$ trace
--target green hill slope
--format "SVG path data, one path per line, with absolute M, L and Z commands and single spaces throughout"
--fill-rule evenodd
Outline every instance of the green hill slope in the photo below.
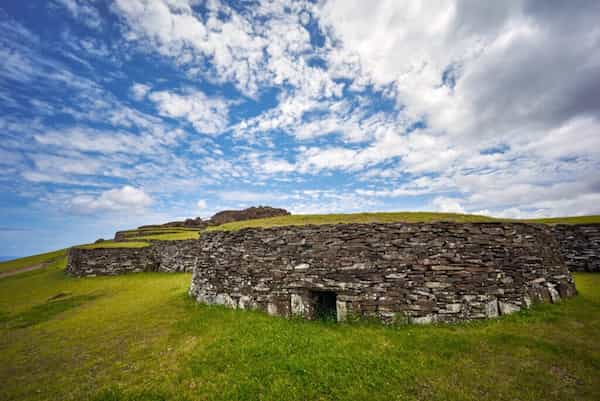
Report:
M 66 249 L 45 253 L 26 257 L 8 261 L 0 262 L 0 273 L 7 273 L 19 270 L 28 267 L 41 264 L 48 263 L 54 260 L 65 256 L 66 253 Z
M 257 312 L 229 310 L 222 307 L 198 305 L 187 297 L 190 274 L 141 273 L 122 276 L 78 279 L 65 276 L 63 270 L 67 258 L 63 256 L 44 269 L 0 279 L 0 400 L 92 400 L 96 401 L 221 400 L 538 400 L 600 400 L 600 341 L 600 275 L 576 274 L 579 296 L 554 305 L 540 305 L 529 311 L 490 321 L 450 326 L 408 326 L 386 327 L 368 322 L 337 324 L 284 319 Z

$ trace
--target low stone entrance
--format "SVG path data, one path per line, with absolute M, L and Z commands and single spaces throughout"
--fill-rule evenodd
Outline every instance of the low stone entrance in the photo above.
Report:
M 337 321 L 337 297 L 335 292 L 325 291 L 311 291 L 311 297 L 314 303 L 314 314 L 313 318 L 317 320 L 330 320 Z

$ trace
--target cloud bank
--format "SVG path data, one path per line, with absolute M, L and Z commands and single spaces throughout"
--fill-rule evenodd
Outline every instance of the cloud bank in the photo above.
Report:
M 521 0 L 488 3 L 457 0 L 422 2 L 396 0 L 373 3 L 355 0 L 228 2 L 117 0 L 109 2 L 58 1 L 0 9 L 0 57 L 0 98 L 4 111 L 0 119 L 0 165 L 6 173 L 0 179 L 6 207 L 24 214 L 26 209 L 83 216 L 126 213 L 166 219 L 266 202 L 298 212 L 344 212 L 362 210 L 431 210 L 480 213 L 511 217 L 530 217 L 600 213 L 600 94 L 597 87 L 600 80 L 600 3 L 594 1 L 552 2 Z M 37 26 L 32 11 L 48 19 L 46 31 Z

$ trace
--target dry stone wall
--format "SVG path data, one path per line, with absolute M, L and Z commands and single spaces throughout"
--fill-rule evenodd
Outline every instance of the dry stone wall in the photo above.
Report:
M 587 224 L 583 225 L 556 225 L 551 227 L 560 245 L 560 251 L 570 271 L 585 272 L 600 272 L 600 224 Z
M 144 248 L 99 248 L 95 249 L 75 248 L 71 248 L 68 253 L 68 260 L 66 271 L 69 275 L 78 276 L 115 275 L 128 273 L 139 272 L 158 271 L 158 266 L 149 246 Z
M 151 241 L 151 246 L 140 248 L 98 248 L 94 249 L 74 248 L 69 249 L 68 261 L 66 270 L 69 275 L 80 276 L 113 275 L 138 272 L 192 272 L 196 264 L 197 255 L 201 253 L 199 240 L 182 240 L 180 241 Z
M 477 223 L 469 224 L 447 223 L 417 224 L 392 223 L 388 224 L 352 224 L 246 229 L 235 232 L 208 232 L 201 235 L 201 251 L 198 255 L 189 293 L 201 303 L 221 304 L 236 308 L 258 308 L 273 314 L 286 316 L 297 315 L 313 318 L 321 306 L 333 305 L 338 320 L 346 319 L 349 315 L 374 316 L 388 322 L 401 318 L 417 323 L 444 322 L 488 318 L 517 311 L 536 302 L 557 302 L 560 298 L 575 295 L 575 286 L 558 250 L 558 244 L 548 226 L 514 223 Z
M 152 241 L 152 252 L 158 265 L 158 271 L 165 272 L 192 272 L 196 266 L 199 255 L 201 255 L 201 243 L 196 239 L 191 240 L 167 241 Z

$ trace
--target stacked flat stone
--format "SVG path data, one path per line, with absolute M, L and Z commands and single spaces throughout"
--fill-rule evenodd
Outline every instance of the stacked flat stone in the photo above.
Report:
M 600 272 L 600 224 L 591 224 L 565 225 L 561 224 L 552 226 L 553 233 L 559 242 L 561 253 L 570 271 L 585 272 Z
M 97 248 L 93 249 L 79 248 L 73 248 L 69 249 L 66 271 L 69 275 L 80 276 L 115 275 L 128 273 L 147 272 L 192 272 L 197 263 L 197 256 L 200 252 L 201 247 L 198 240 L 180 240 L 178 241 L 150 241 L 151 245 L 143 248 Z
M 398 223 L 380 224 L 372 223 L 245 229 L 235 232 L 205 232 L 199 241 L 201 245 L 189 293 L 200 302 L 225 305 L 236 308 L 257 308 L 273 314 L 285 316 L 299 315 L 310 318 L 314 315 L 314 294 L 325 291 L 335 293 L 338 320 L 344 320 L 348 315 L 373 316 L 387 322 L 405 318 L 415 323 L 446 322 L 490 318 L 514 312 L 538 302 L 557 302 L 560 298 L 575 295 L 575 285 L 558 249 L 559 245 L 548 226 L 518 223 Z

